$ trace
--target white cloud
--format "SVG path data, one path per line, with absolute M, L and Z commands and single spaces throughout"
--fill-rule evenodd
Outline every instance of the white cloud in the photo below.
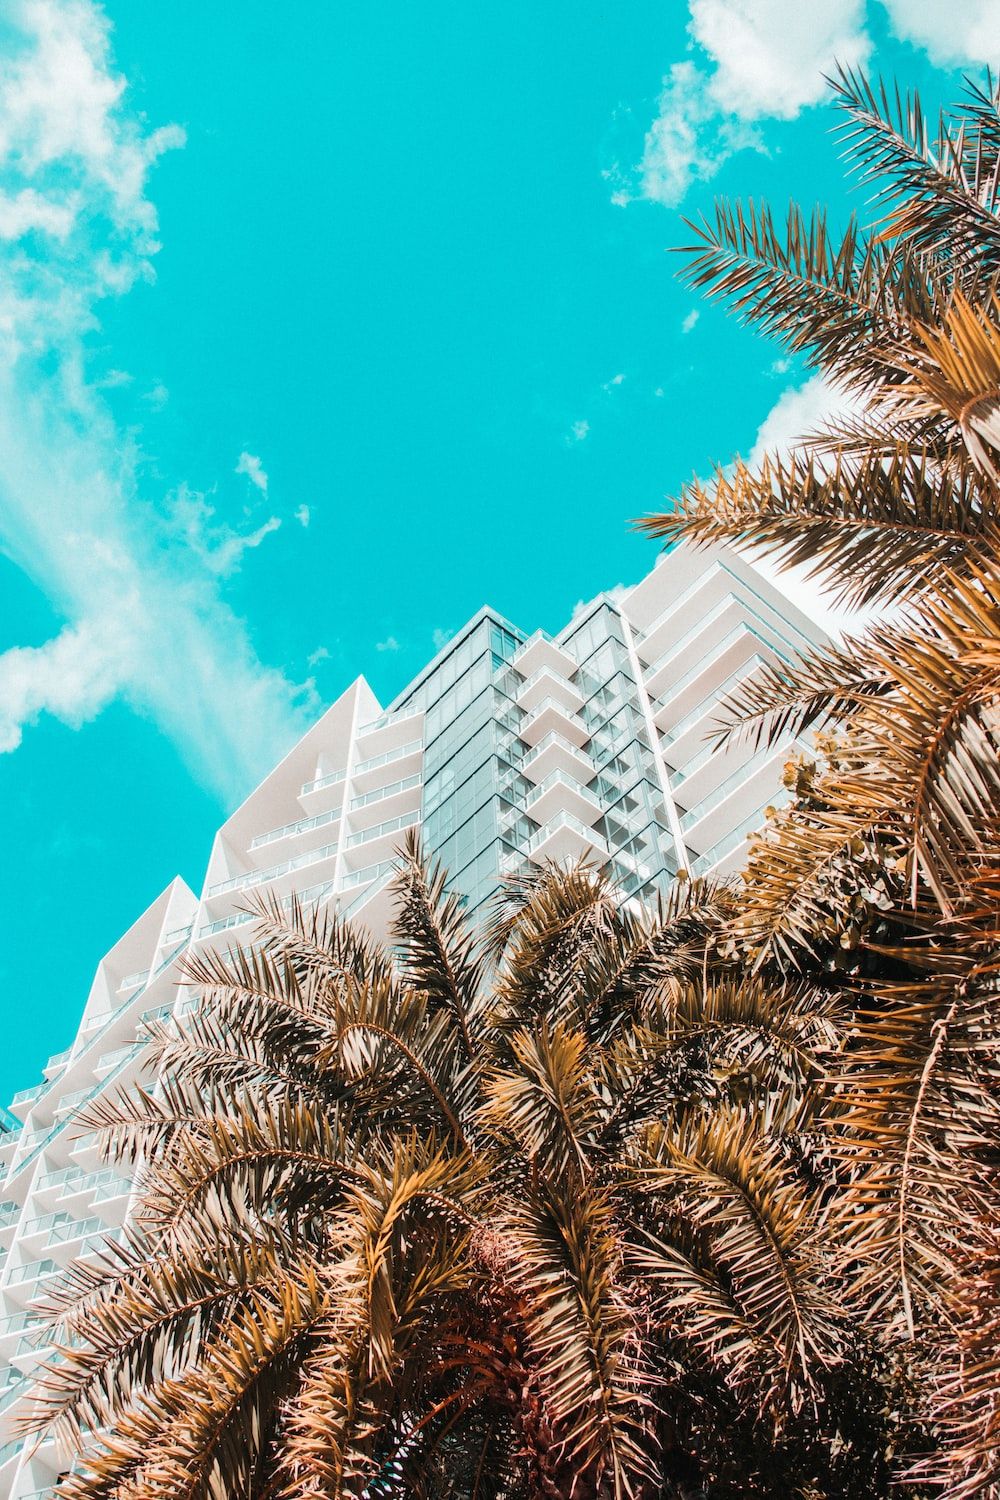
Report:
M 295 520 L 304 528 L 308 528 L 311 520 L 311 508 L 306 504 L 301 504 L 294 513 Z
M 933 0 L 882 0 L 896 35 L 926 50 L 933 61 L 944 66 L 966 63 L 987 64 L 995 70 L 1000 60 L 1000 0 Z
M 169 400 L 169 391 L 162 382 L 158 382 L 142 395 L 142 399 L 155 411 L 161 410 Z
M 606 393 L 610 394 L 614 389 L 623 386 L 627 376 L 623 373 L 618 373 L 602 385 L 602 390 Z
M 33 724 L 44 710 L 75 729 L 94 716 L 118 693 L 128 678 L 132 635 L 125 620 L 108 618 L 64 628 L 60 635 L 41 647 L 12 648 L 0 654 L 0 752 L 8 752 L 20 746 L 24 726 Z
M 657 115 L 647 133 L 639 176 L 639 196 L 671 205 L 679 203 L 694 182 L 709 179 L 734 151 L 747 148 L 766 149 L 758 127 L 764 119 L 789 120 L 827 95 L 824 79 L 837 65 L 862 66 L 870 53 L 870 42 L 866 33 L 864 0 L 754 0 L 689 0 L 689 31 L 698 61 L 674 62 L 665 77 Z
M 432 637 L 432 641 L 435 652 L 441 651 L 454 634 L 453 630 L 449 629 L 436 628 L 433 632 Z
M 579 419 L 573 423 L 568 434 L 566 439 L 567 443 L 572 444 L 580 443 L 588 437 L 590 430 L 590 424 L 588 420 L 584 419 Z
M 748 462 L 758 464 L 766 452 L 786 454 L 801 440 L 817 432 L 828 422 L 858 410 L 857 401 L 835 387 L 822 374 L 814 374 L 800 386 L 787 388 L 770 410 L 758 429 Z
M 307 664 L 311 667 L 316 667 L 319 663 L 330 659 L 331 653 L 329 649 L 325 646 L 320 646 L 309 655 L 307 659 Z
M 385 639 L 376 643 L 375 648 L 376 652 L 397 652 L 400 648 L 400 643 L 393 635 L 390 635 Z
M 228 577 L 238 569 L 247 550 L 257 548 L 264 539 L 280 527 L 281 520 L 273 515 L 249 530 L 241 531 L 219 518 L 216 509 L 203 494 L 182 483 L 167 501 L 168 523 L 175 536 L 182 538 L 188 550 L 203 563 L 210 572 L 220 577 Z
M 240 455 L 234 472 L 238 475 L 246 475 L 252 484 L 266 495 L 268 490 L 268 474 L 263 470 L 261 458 L 246 451 L 242 451 Z
M 80 725 L 114 697 L 123 698 L 174 741 L 196 775 L 228 801 L 238 798 L 283 752 L 304 725 L 303 689 L 257 660 L 247 628 L 224 599 L 219 580 L 276 525 L 274 518 L 241 533 L 199 500 L 180 505 L 152 492 L 134 434 L 118 430 L 99 384 L 86 381 L 85 343 L 102 298 L 124 294 L 140 279 L 151 279 L 158 220 L 146 183 L 156 156 L 184 138 L 173 126 L 147 135 L 126 106 L 124 82 L 112 72 L 107 19 L 93 0 L 6 0 L 3 9 L 5 51 L 0 69 L 0 547 L 42 590 L 68 623 L 42 647 L 16 647 L 0 655 L 0 747 L 10 751 L 43 712 Z M 105 386 L 122 383 L 112 372 Z
M 748 460 L 751 465 L 757 465 L 766 454 L 778 453 L 785 457 L 804 438 L 821 431 L 826 424 L 856 412 L 859 406 L 855 399 L 832 385 L 818 373 L 799 386 L 786 389 L 759 426 Z M 875 614 L 875 610 L 848 611 L 833 603 L 830 590 L 819 576 L 809 576 L 803 567 L 778 567 L 765 555 L 752 549 L 747 556 L 754 566 L 774 583 L 799 608 L 833 637 L 863 627 Z
M 694 308 L 688 312 L 682 321 L 681 327 L 684 334 L 690 333 L 694 328 L 699 320 L 700 316 L 700 309 Z

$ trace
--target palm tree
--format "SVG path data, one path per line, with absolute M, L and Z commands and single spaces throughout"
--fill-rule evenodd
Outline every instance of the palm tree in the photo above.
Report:
M 391 951 L 332 916 L 260 901 L 253 947 L 189 960 L 186 977 L 199 999 L 184 1020 L 152 1026 L 160 1087 L 92 1107 L 81 1125 L 141 1164 L 141 1203 L 127 1247 L 69 1273 L 51 1308 L 61 1348 L 41 1383 L 34 1427 L 56 1426 L 81 1456 L 57 1492 L 77 1500 L 219 1500 L 273 1497 L 554 1498 L 883 1493 L 888 1400 L 877 1350 L 846 1314 L 822 1228 L 833 1182 L 820 1097 L 849 1018 L 835 990 L 804 982 L 771 983 L 739 972 L 718 940 L 731 906 L 726 892 L 689 884 L 653 914 L 636 914 L 591 867 L 549 868 L 509 884 L 481 938 L 412 838 L 399 858 Z
M 742 953 L 757 972 L 808 972 L 846 950 L 867 955 L 855 974 L 860 1006 L 856 1038 L 841 1060 L 838 1146 L 844 1190 L 833 1217 L 846 1264 L 854 1264 L 860 1302 L 905 1349 L 923 1351 L 934 1374 L 930 1413 L 950 1442 L 949 1494 L 1000 1493 L 966 1487 L 998 1472 L 990 1406 L 1000 1400 L 1000 1344 L 975 1326 L 985 1272 L 968 1247 L 989 1243 L 1000 1212 L 994 1166 L 1000 1134 L 1000 1030 L 997 1023 L 1000 848 L 1000 91 L 969 85 L 963 102 L 932 129 L 919 102 L 844 72 L 835 87 L 846 157 L 875 195 L 875 222 L 833 235 L 824 213 L 792 209 L 782 226 L 766 207 L 725 203 L 694 228 L 686 276 L 818 370 L 849 399 L 852 412 L 804 439 L 790 457 L 772 453 L 754 467 L 741 461 L 683 490 L 670 511 L 641 523 L 654 535 L 697 543 L 732 541 L 824 575 L 846 606 L 878 605 L 880 621 L 796 666 L 764 669 L 728 703 L 722 732 L 764 737 L 822 722 L 826 735 L 815 765 L 799 771 L 799 796 L 764 830 L 751 855 L 737 927 Z

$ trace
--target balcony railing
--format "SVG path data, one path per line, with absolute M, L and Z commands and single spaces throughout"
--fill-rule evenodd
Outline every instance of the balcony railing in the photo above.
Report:
M 321 847 L 263 870 L 251 871 L 244 874 L 215 884 L 208 889 L 207 896 L 212 897 L 238 890 L 250 888 L 279 878 L 284 875 L 331 857 L 336 853 L 339 844 L 333 843 Z
M 36 1100 L 49 1086 L 48 1081 L 43 1081 L 33 1086 L 20 1090 L 14 1094 L 11 1100 L 11 1106 Z
M 413 704 L 402 709 L 392 712 L 386 712 L 371 722 L 359 728 L 356 738 L 360 739 L 379 730 L 423 713 L 423 705 Z
M 7 1279 L 7 1285 L 13 1286 L 52 1275 L 60 1269 L 55 1261 L 47 1258 L 31 1262 L 12 1268 Z
M 424 744 L 423 739 L 418 739 L 357 763 L 351 773 L 355 776 L 375 770 L 423 750 Z
M 145 982 L 149 976 L 149 969 L 142 971 L 137 971 L 126 976 L 119 984 L 117 992 L 120 994 L 137 987 Z
M 300 795 L 306 795 L 317 790 L 338 784 L 346 779 L 347 773 L 345 767 L 321 776 L 302 785 Z
M 200 928 L 198 936 L 203 937 L 246 924 L 257 919 L 254 912 L 238 912 L 204 925 Z M 333 889 L 333 881 L 327 881 L 308 888 L 283 899 L 281 904 L 286 909 L 290 908 L 293 898 L 303 905 L 317 903 Z
M 311 817 L 294 821 L 273 829 L 252 839 L 249 846 L 250 851 L 337 821 L 341 818 L 341 808 L 339 807 Z
M 572 814 L 566 811 L 561 811 L 540 828 L 530 838 L 525 846 L 529 852 L 533 852 L 543 845 L 551 836 L 562 828 L 566 828 L 580 835 L 586 842 L 605 854 L 610 853 L 606 841 Z
M 527 729 L 546 712 L 553 710 L 557 712 L 569 722 L 579 727 L 580 730 L 589 736 L 590 731 L 579 716 L 564 703 L 550 695 L 535 704 L 527 714 L 522 725 L 522 730 Z
M 370 882 L 397 868 L 395 862 L 390 860 L 374 864 L 358 871 L 347 874 L 342 881 L 342 889 L 346 891 Z
M 409 827 L 420 820 L 420 814 L 417 809 L 397 817 L 360 831 L 347 837 L 344 842 L 345 849 L 355 847 Z
M 552 772 L 533 788 L 524 801 L 524 806 L 527 810 L 555 786 L 560 785 L 594 804 L 596 809 L 599 805 L 593 794 L 582 782 L 559 769 Z
M 421 774 L 415 774 L 384 786 L 352 798 L 349 804 L 349 809 L 353 811 L 421 785 L 422 779 Z
M 571 742 L 557 731 L 553 730 L 547 734 L 525 755 L 521 764 L 523 770 L 531 764 L 547 749 L 556 746 L 577 757 L 587 758 L 585 752 Z

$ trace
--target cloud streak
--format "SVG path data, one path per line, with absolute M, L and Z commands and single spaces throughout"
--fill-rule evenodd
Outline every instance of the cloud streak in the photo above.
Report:
M 156 210 L 147 192 L 148 172 L 163 150 L 183 143 L 176 126 L 146 134 L 128 109 L 124 81 L 113 72 L 107 22 L 93 0 L 13 0 L 7 9 L 17 40 L 0 64 L 0 547 L 40 586 L 68 623 L 54 639 L 39 647 L 14 647 L 0 655 L 0 751 L 12 751 L 43 713 L 78 727 L 120 697 L 172 738 L 195 775 L 228 803 L 238 799 L 303 728 L 308 692 L 257 659 L 245 624 L 228 605 L 220 583 L 281 523 L 273 516 L 241 528 L 231 525 L 204 496 L 181 483 L 167 498 L 152 492 L 134 439 L 117 429 L 99 382 L 86 378 L 87 341 L 103 298 L 123 295 L 139 280 L 150 280 L 158 244 Z M 263 496 L 268 481 L 258 457 L 244 452 L 237 466 Z

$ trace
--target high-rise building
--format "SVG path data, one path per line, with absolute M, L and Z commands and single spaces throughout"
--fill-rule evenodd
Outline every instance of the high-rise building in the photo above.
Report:
M 99 963 L 75 1039 L 45 1064 L 43 1081 L 15 1095 L 0 1149 L 0 1492 L 14 1500 L 40 1500 L 73 1458 L 51 1439 L 34 1449 L 19 1447 L 12 1422 L 29 1397 L 33 1368 L 46 1357 L 45 1333 L 31 1305 L 73 1259 L 94 1254 L 126 1222 L 132 1185 L 126 1168 L 101 1161 L 94 1138 L 73 1128 L 77 1112 L 100 1093 L 137 1080 L 154 1084 L 145 1061 L 143 1025 L 185 1003 L 177 985 L 177 959 L 190 948 L 227 948 L 252 934 L 251 918 L 240 907 L 252 890 L 328 904 L 378 933 L 385 929 L 394 852 L 407 828 L 420 825 L 425 851 L 440 857 L 473 917 L 483 914 L 506 872 L 585 855 L 611 872 L 626 895 L 644 902 L 667 890 L 678 873 L 723 875 L 740 868 L 747 833 L 761 824 L 767 804 L 780 800 L 788 741 L 763 750 L 733 738 L 721 747 L 706 737 L 723 698 L 765 663 L 785 663 L 822 638 L 822 632 L 754 569 L 730 553 L 677 547 L 634 589 L 594 599 L 556 636 L 525 633 L 486 607 L 455 635 L 385 711 L 359 677 L 217 832 L 200 895 L 176 878 Z

